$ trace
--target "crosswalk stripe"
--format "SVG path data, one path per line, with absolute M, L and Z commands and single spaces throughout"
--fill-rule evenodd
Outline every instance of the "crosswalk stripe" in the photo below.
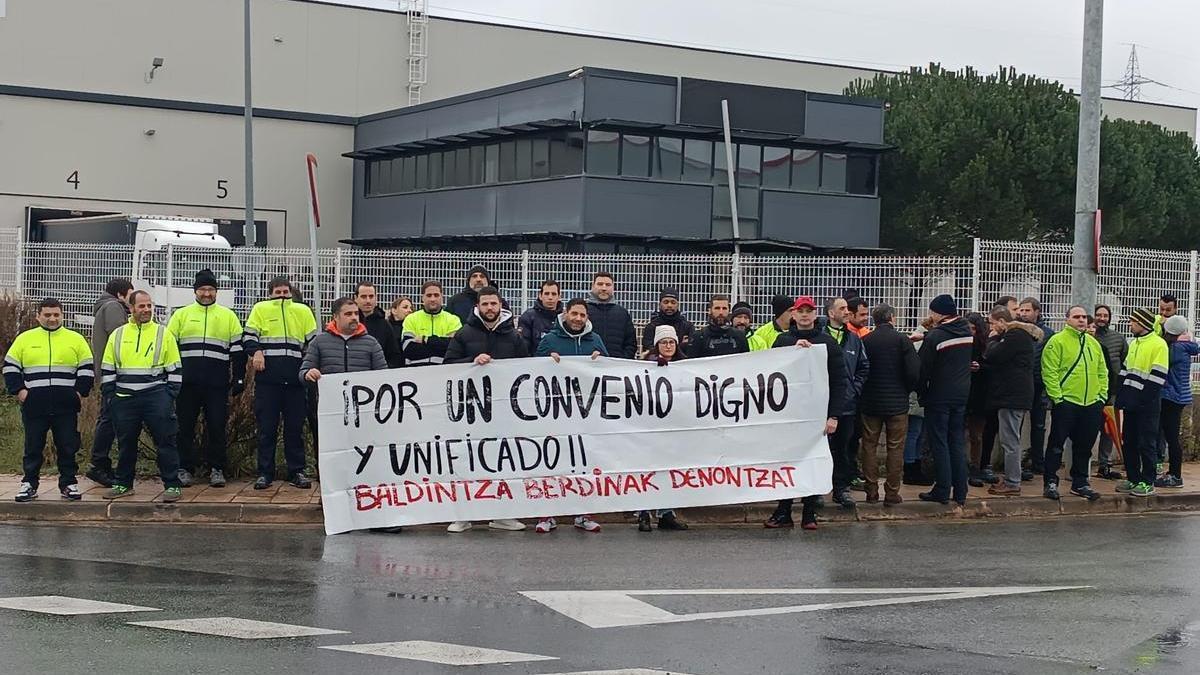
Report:
M 321 649 L 429 662 L 445 665 L 462 666 L 557 660 L 555 657 L 431 641 L 413 640 L 395 642 L 322 646 Z
M 54 595 L 44 595 L 42 596 L 29 596 L 0 598 L 0 608 L 10 609 L 65 616 L 116 613 L 162 611 L 162 609 Z
M 678 671 L 667 671 L 639 668 L 629 668 L 627 669 L 621 669 L 597 671 L 578 671 L 567 673 L 555 673 L 546 675 L 689 675 Z
M 230 617 L 212 617 L 206 618 L 175 620 L 127 622 L 131 625 L 183 632 L 241 639 L 269 639 L 341 634 L 345 634 L 349 631 L 327 629 Z

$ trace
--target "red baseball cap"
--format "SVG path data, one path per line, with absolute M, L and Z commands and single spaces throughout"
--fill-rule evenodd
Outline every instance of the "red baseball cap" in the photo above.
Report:
M 808 307 L 814 309 L 818 307 L 811 296 L 799 296 L 795 301 L 792 307 L 793 310 L 799 309 L 803 307 Z

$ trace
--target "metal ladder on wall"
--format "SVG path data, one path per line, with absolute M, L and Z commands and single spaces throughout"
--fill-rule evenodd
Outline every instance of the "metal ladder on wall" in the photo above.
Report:
M 406 8 L 409 44 L 408 63 L 408 105 L 412 106 L 421 103 L 422 87 L 427 81 L 428 39 L 428 0 L 399 0 L 401 6 Z

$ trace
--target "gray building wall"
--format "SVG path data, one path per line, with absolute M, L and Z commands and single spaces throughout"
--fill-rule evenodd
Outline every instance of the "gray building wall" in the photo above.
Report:
M 844 195 L 802 193 L 762 190 L 762 236 L 767 239 L 789 240 L 825 247 L 879 247 L 879 198 Z

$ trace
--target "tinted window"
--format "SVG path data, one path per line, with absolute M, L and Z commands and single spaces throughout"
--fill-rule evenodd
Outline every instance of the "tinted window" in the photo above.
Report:
M 683 167 L 683 179 L 689 181 L 708 183 L 711 179 L 713 168 L 713 145 L 711 141 L 695 139 L 685 139 L 684 144 Z
M 500 143 L 499 156 L 499 182 L 509 182 L 515 180 L 516 170 L 516 142 L 511 140 Z
M 456 169 L 455 173 L 457 185 L 462 186 L 471 185 L 470 148 L 460 148 L 455 151 L 455 159 Z
M 414 188 L 417 190 L 423 190 L 428 188 L 429 159 L 429 155 L 418 155 L 416 158 L 416 166 L 415 183 Z
M 392 192 L 391 180 L 392 168 L 392 160 L 380 160 L 378 174 L 378 186 L 377 193 L 384 194 Z
M 651 138 L 647 136 L 622 134 L 621 174 L 626 176 L 645 177 L 649 176 L 649 169 L 651 150 Z
M 500 147 L 497 143 L 486 146 L 485 159 L 485 182 L 489 184 L 498 182 L 499 177 L 499 167 Z
M 555 176 L 570 175 L 577 175 L 583 172 L 583 157 L 584 133 L 577 131 L 573 131 L 562 134 L 557 134 L 550 139 L 550 173 Z
M 788 148 L 767 147 L 763 149 L 762 166 L 762 187 L 785 189 L 789 187 L 789 172 L 791 152 Z
M 381 161 L 377 160 L 367 163 L 366 189 L 367 195 L 378 194 L 381 192 L 380 187 L 380 179 Z
M 651 171 L 651 177 L 666 180 L 678 180 L 682 172 L 683 139 L 668 137 L 657 137 L 655 143 Z
M 820 171 L 820 153 L 814 150 L 800 149 L 793 149 L 791 157 L 792 169 L 791 182 L 792 188 L 798 190 L 815 190 L 819 189 Z
M 866 195 L 876 195 L 876 173 L 877 157 L 867 155 L 852 155 L 848 158 L 846 167 L 847 178 L 846 191 L 851 194 Z
M 515 167 L 514 180 L 526 180 L 532 177 L 532 143 L 531 139 L 525 138 L 515 140 Z
M 846 192 L 846 170 L 847 158 L 845 154 L 833 153 L 824 153 L 822 159 L 821 190 L 832 192 Z
M 549 138 L 536 138 L 532 140 L 532 170 L 531 174 L 533 178 L 544 178 L 550 175 Z
M 429 155 L 429 176 L 428 183 L 430 189 L 436 189 L 442 187 L 442 183 L 443 163 L 442 164 L 443 153 L 439 152 L 434 152 Z
M 416 169 L 416 156 L 409 156 L 393 162 L 393 170 L 392 181 L 394 186 L 397 186 L 397 190 L 403 192 L 410 192 L 415 189 Z
M 738 145 L 737 184 L 741 186 L 759 186 L 761 178 L 761 170 L 762 150 L 761 146 L 753 145 Z
M 476 185 L 484 184 L 485 168 L 485 160 L 486 146 L 474 146 L 469 149 L 470 157 L 471 184 Z
M 619 168 L 619 147 L 620 135 L 616 132 L 593 130 L 588 130 L 587 143 L 588 143 L 586 160 L 588 173 L 602 175 L 617 175 Z
M 727 152 L 726 145 L 723 141 L 713 143 L 713 173 L 712 182 L 721 185 L 728 185 L 727 156 Z M 732 149 L 734 161 L 736 166 L 737 149 L 735 144 Z
M 452 187 L 456 185 L 456 179 L 455 160 L 456 156 L 453 150 L 442 152 L 443 162 L 442 183 L 444 187 Z

